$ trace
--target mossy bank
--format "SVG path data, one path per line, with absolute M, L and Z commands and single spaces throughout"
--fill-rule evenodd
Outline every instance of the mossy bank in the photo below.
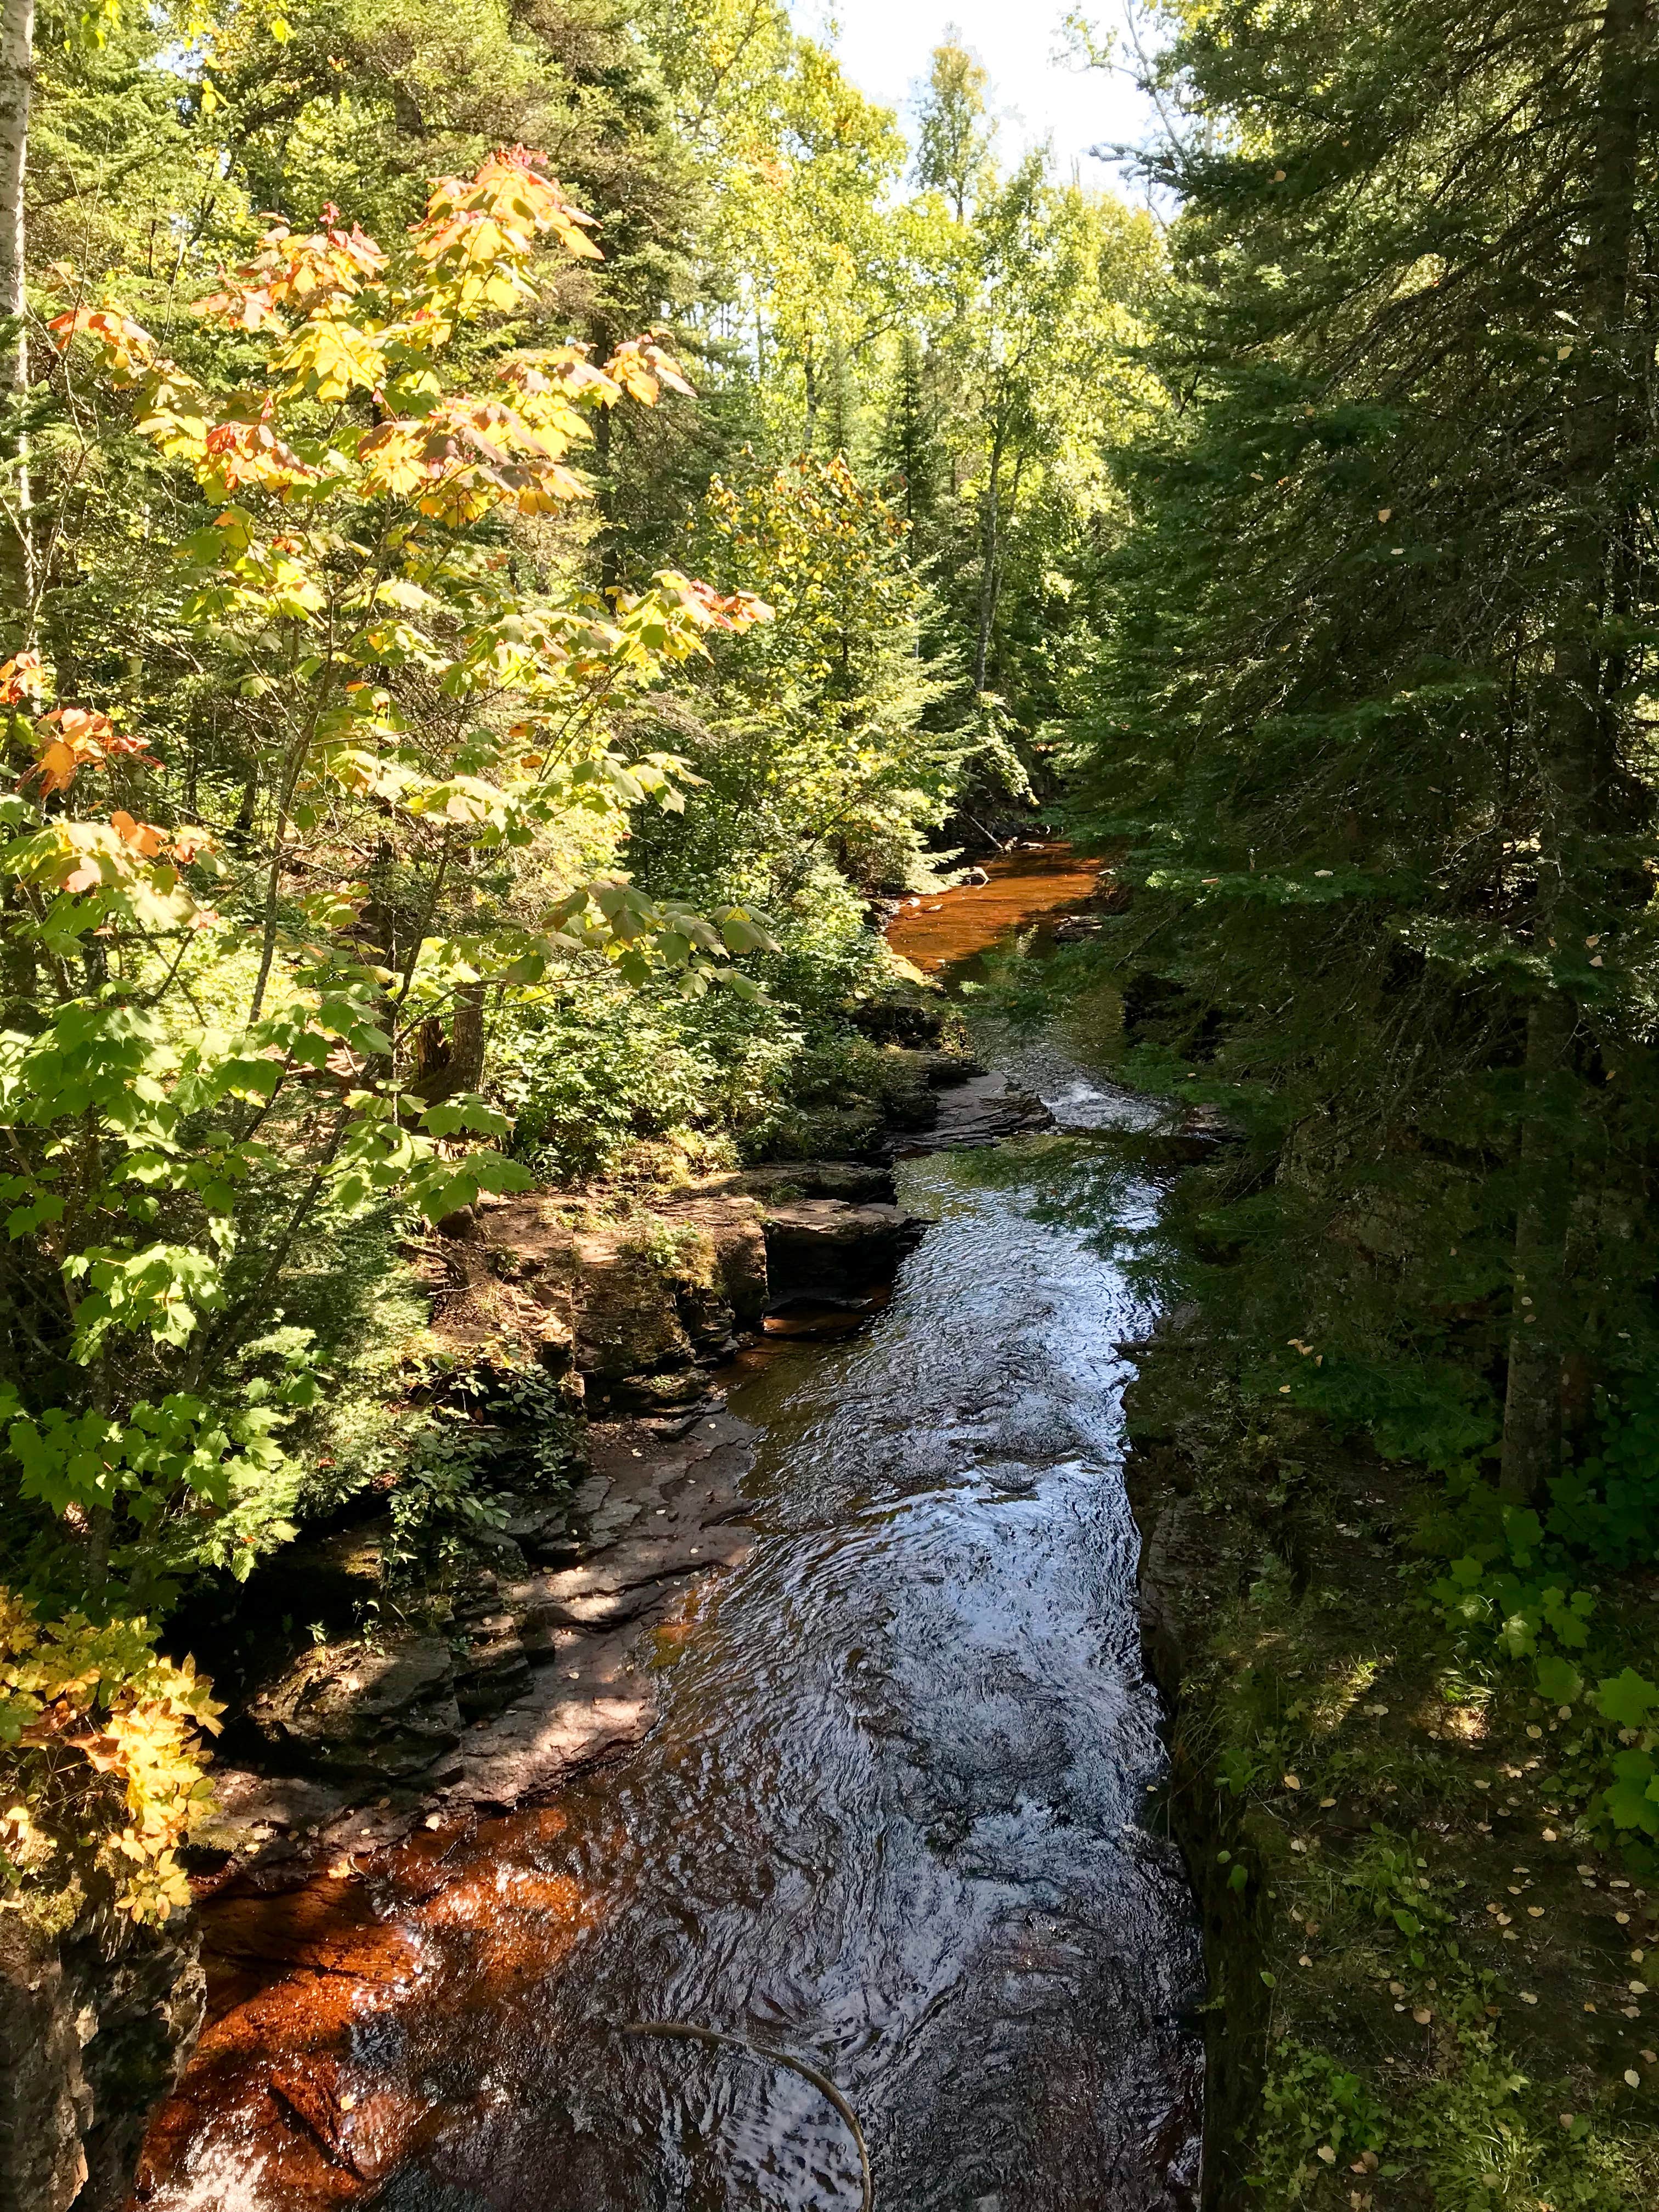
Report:
M 1206 2212 L 1301 2206 L 1351 2212 L 1607 2212 L 1659 2201 L 1659 1886 L 1586 1818 L 1577 1769 L 1597 1723 L 1582 1705 L 1546 1705 L 1528 1668 L 1484 1661 L 1444 1620 L 1419 1538 L 1428 1500 L 1407 1471 L 1293 1409 L 1241 1399 L 1191 1316 L 1176 1313 L 1137 1355 L 1140 1374 L 1128 1393 L 1130 1497 L 1142 1535 L 1141 1601 L 1147 1656 L 1170 1705 L 1172 1762 L 1167 1815 L 1188 1861 L 1203 1919 L 1208 1972 Z M 1603 1576 L 1597 1600 L 1638 1664 L 1659 1630 L 1659 1575 Z

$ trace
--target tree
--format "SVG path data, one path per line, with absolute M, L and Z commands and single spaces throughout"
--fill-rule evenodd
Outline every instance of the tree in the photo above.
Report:
M 933 51 L 927 88 L 917 102 L 918 133 L 913 173 L 923 190 L 938 190 L 947 198 L 958 226 L 966 222 L 969 208 L 991 176 L 995 125 L 988 119 L 985 97 L 990 79 L 983 67 L 963 45 L 957 27 L 947 24 L 941 44 Z
M 1132 309 L 1156 252 L 1151 224 L 1111 201 L 1048 182 L 1044 155 L 1035 155 L 981 201 L 973 224 L 975 291 L 947 340 L 960 386 L 957 408 L 959 476 L 973 508 L 972 683 L 976 694 L 1000 688 L 999 620 L 1013 553 L 1028 523 L 1052 547 L 1066 526 L 1115 501 L 1107 455 L 1151 398 L 1150 387 L 1130 356 L 1139 331 Z
M 1094 775 L 1137 850 L 1145 896 L 1132 933 L 1154 931 L 1132 1000 L 1147 1063 L 1213 1080 L 1251 1133 L 1246 1154 L 1205 1190 L 1203 1244 L 1229 1261 L 1204 1272 L 1256 1383 L 1370 1425 L 1395 1448 L 1489 1465 L 1507 1499 L 1548 1504 L 1564 1423 L 1582 1433 L 1598 1384 L 1617 1395 L 1652 1353 L 1650 1152 L 1654 1126 L 1650 590 L 1652 293 L 1635 246 L 1652 216 L 1655 32 L 1644 9 L 1611 0 L 1588 17 L 1531 0 L 1498 15 L 1449 20 L 1426 9 L 1307 10 L 1268 45 L 1237 10 L 1191 15 L 1165 66 L 1165 84 L 1200 127 L 1158 157 L 1160 176 L 1187 199 L 1174 242 L 1179 292 L 1160 363 L 1178 410 L 1131 473 L 1146 524 L 1119 574 L 1116 633 L 1103 664 Z
M 27 388 L 25 192 L 31 94 L 33 77 L 34 0 L 4 0 L 0 10 L 0 410 L 11 418 L 0 444 L 0 466 L 8 480 L 4 488 L 7 556 L 3 571 L 14 604 L 27 605 L 33 599 L 33 582 L 27 453 L 21 417 Z
M 773 619 L 720 645 L 687 690 L 698 725 L 678 738 L 701 778 L 681 814 L 644 827 L 635 865 L 664 894 L 755 899 L 775 913 L 787 937 L 793 910 L 813 910 L 827 898 L 863 915 L 848 894 L 908 882 L 919 866 L 925 832 L 941 824 L 970 741 L 924 727 L 927 710 L 945 690 L 939 670 L 921 657 L 920 631 L 928 595 L 908 559 L 907 528 L 900 515 L 837 454 L 828 460 L 814 454 L 710 487 L 699 560 L 714 576 L 747 576 L 765 597 Z
M 608 952 L 632 980 L 665 971 L 693 987 L 768 936 L 737 908 L 708 921 L 603 873 L 632 806 L 681 801 L 672 759 L 619 750 L 611 723 L 618 702 L 763 609 L 670 574 L 611 605 L 550 592 L 537 542 L 585 488 L 568 461 L 594 409 L 654 398 L 678 369 L 650 339 L 628 340 L 602 368 L 580 346 L 518 347 L 511 326 L 544 239 L 591 258 L 590 222 L 521 148 L 433 185 L 423 218 L 392 252 L 329 210 L 313 233 L 281 224 L 196 307 L 204 374 L 185 368 L 121 308 L 71 297 L 52 319 L 60 408 L 84 441 L 76 459 L 60 439 L 59 514 L 73 520 L 79 481 L 129 438 L 164 457 L 189 528 L 168 550 L 180 582 L 160 607 L 173 651 L 213 670 L 213 695 L 236 699 L 247 782 L 237 824 L 204 828 L 120 700 L 76 704 L 39 652 L 18 650 L 0 669 L 8 749 L 22 774 L 4 801 L 0 933 L 15 1024 L 0 1042 L 0 1121 L 8 1139 L 9 1351 L 3 1401 L 18 1492 L 77 1537 L 57 1570 L 71 1590 L 140 1592 L 206 1559 L 243 1571 L 285 1527 L 281 1428 L 316 1389 L 300 1346 L 240 1372 L 312 1224 L 398 1199 L 434 1219 L 529 1177 L 486 1143 L 507 1125 L 482 1095 L 483 998 L 528 988 L 584 948 Z M 70 593 L 43 625 L 79 665 Z M 78 816 L 68 805 L 100 780 L 123 804 Z
M 899 326 L 915 283 L 912 230 L 886 204 L 904 166 L 905 145 L 892 113 L 864 99 L 823 46 L 795 36 L 781 5 L 731 0 L 711 17 L 706 9 L 666 9 L 657 32 L 666 79 L 688 134 L 702 152 L 711 192 L 711 319 L 726 340 L 746 352 L 764 439 L 781 454 L 821 446 L 834 425 L 838 444 L 861 444 L 868 373 L 881 338 Z

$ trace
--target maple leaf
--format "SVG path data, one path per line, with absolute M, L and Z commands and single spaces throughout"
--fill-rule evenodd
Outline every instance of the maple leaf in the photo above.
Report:
M 276 309 L 272 289 L 268 285 L 246 285 L 228 279 L 226 290 L 195 301 L 190 312 L 202 319 L 216 320 L 229 329 L 252 331 L 269 328 L 283 333 L 287 326 Z
M 46 682 L 46 672 L 40 654 L 35 652 L 23 652 L 0 665 L 0 705 L 16 705 L 27 699 L 38 699 L 43 695 Z
M 111 824 L 125 843 L 131 848 L 145 859 L 155 859 L 168 848 L 167 834 L 155 825 L 138 822 L 125 810 L 115 810 L 111 816 Z
M 351 297 L 365 281 L 373 281 L 387 265 L 387 255 L 356 222 L 348 230 L 338 210 L 331 202 L 323 209 L 324 228 L 310 234 L 294 231 L 281 218 L 272 217 L 256 259 L 235 272 L 242 286 L 264 292 L 273 305 L 313 306 L 332 296 Z
M 148 368 L 155 359 L 154 343 L 147 331 L 118 308 L 79 307 L 67 311 L 47 323 L 60 352 L 66 351 L 73 337 L 84 334 L 102 349 L 109 372 L 118 382 L 131 382 L 140 368 Z
M 429 472 L 424 455 L 425 428 L 422 424 L 398 420 L 381 423 L 364 435 L 356 447 L 356 456 L 365 467 L 365 489 L 371 491 L 404 495 L 426 482 Z
M 686 577 L 676 572 L 664 571 L 653 579 L 662 594 L 684 610 L 699 627 L 737 631 L 774 618 L 774 610 L 755 595 L 744 591 L 723 595 L 704 581 Z
M 96 710 L 70 706 L 52 709 L 36 726 L 36 741 L 41 747 L 41 757 L 23 779 L 40 778 L 46 796 L 67 788 L 80 768 L 102 766 L 109 758 L 120 755 L 139 755 L 148 750 L 148 738 L 118 733 L 108 716 Z
M 250 483 L 276 489 L 317 475 L 277 434 L 273 426 L 274 400 L 264 394 L 258 414 L 232 412 L 206 431 L 203 443 L 211 476 L 229 493 Z
M 565 501 L 592 496 L 592 487 L 571 471 L 552 462 L 537 470 L 518 493 L 517 502 L 519 512 L 527 514 L 550 513 Z
M 663 383 L 689 397 L 696 394 L 675 358 L 648 338 L 632 339 L 619 346 L 605 366 L 605 374 L 646 406 L 655 405 Z
M 386 356 L 374 340 L 355 327 L 323 316 L 303 324 L 276 364 L 291 377 L 294 389 L 308 388 L 313 397 L 325 401 L 339 401 L 358 388 L 373 391 L 386 380 Z
M 558 184 L 538 167 L 544 157 L 520 146 L 495 150 L 468 180 L 450 177 L 434 181 L 426 216 L 412 231 L 417 254 L 435 266 L 452 260 L 473 268 L 507 257 L 523 258 L 536 234 L 550 233 L 577 258 L 601 259 L 599 250 L 586 234 L 596 220 L 572 204 Z

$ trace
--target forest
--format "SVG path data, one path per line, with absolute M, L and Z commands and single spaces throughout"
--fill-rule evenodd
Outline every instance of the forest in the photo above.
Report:
M 434 1337 L 433 1269 L 501 1203 L 547 1194 L 689 1288 L 687 1247 L 650 1222 L 661 1194 L 784 1164 L 863 1158 L 915 1108 L 917 1039 L 969 1049 L 883 939 L 890 915 L 1053 833 L 1108 865 L 1113 895 L 1051 957 L 1005 960 L 981 991 L 1015 1030 L 1103 1023 L 1103 1066 L 1162 1115 L 1161 1221 L 1138 1261 L 1165 1316 L 1129 1395 L 1131 1455 L 1233 1516 L 1251 1560 L 1194 1679 L 1185 1850 L 1230 2008 L 1203 2203 L 1553 2212 L 1659 2202 L 1659 2060 L 1642 2047 L 1646 1884 L 1659 1896 L 1659 662 L 1652 523 L 1659 457 L 1659 30 L 1644 0 L 1492 0 L 1466 15 L 1413 0 L 1164 0 L 1131 38 L 1067 17 L 1077 65 L 1137 70 L 1160 127 L 1109 191 L 1007 145 L 986 70 L 945 24 L 906 131 L 777 0 L 4 0 L 0 45 L 0 1944 L 136 1946 L 188 1924 L 216 1812 L 213 1742 L 237 1728 L 286 1558 L 371 1517 L 383 1532 L 356 1627 L 371 1642 L 450 1615 L 511 1507 L 563 1517 L 582 1475 L 584 1407 L 568 1375 Z M 1332 2014 L 1273 2008 L 1316 1921 L 1274 1908 L 1330 1720 L 1271 1670 L 1336 1668 L 1313 1535 L 1333 1544 L 1355 1468 L 1400 1503 L 1346 1585 L 1356 1614 L 1410 1613 L 1437 1735 L 1495 1763 L 1607 1911 L 1546 1998 L 1555 2044 L 1520 2061 L 1452 1896 L 1510 1882 L 1481 1805 L 1400 1754 L 1331 1886 L 1380 2002 L 1443 2040 L 1393 2104 Z M 1043 1201 L 1086 1221 L 1098 1174 L 1072 1159 Z M 1618 1946 L 1619 1998 L 1578 1996 L 1597 1944 Z M 1473 1857 L 1418 1880 L 1458 1810 Z

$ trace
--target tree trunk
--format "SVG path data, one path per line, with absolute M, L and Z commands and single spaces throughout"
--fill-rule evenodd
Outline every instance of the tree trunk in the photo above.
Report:
M 1528 1018 L 1523 1120 L 1519 1152 L 1520 1182 L 1513 1255 L 1513 1297 L 1499 1486 L 1504 1496 L 1519 1504 L 1544 1495 L 1547 1481 L 1558 1470 L 1561 1429 L 1562 1331 L 1568 1320 L 1565 1279 L 1571 1194 L 1566 1152 L 1548 1092 L 1568 1060 L 1574 1024 L 1571 1004 L 1559 993 L 1537 1001 Z
M 24 194 L 31 94 L 33 78 L 34 0 L 0 0 L 0 316 L 15 332 L 0 342 L 0 401 L 21 407 L 27 390 L 27 350 L 22 320 L 26 309 Z M 11 481 L 6 485 L 12 523 L 4 532 L 4 568 L 8 602 L 22 614 L 11 647 L 27 645 L 33 631 L 35 580 L 27 444 L 21 422 L 0 443 L 0 466 Z
M 1604 842 L 1611 830 L 1638 827 L 1620 790 L 1619 726 L 1601 626 L 1619 595 L 1617 570 L 1630 528 L 1617 477 L 1638 389 L 1628 324 L 1644 90 L 1652 33 L 1649 0 L 1608 0 L 1603 13 L 1579 278 L 1584 361 L 1563 455 L 1563 491 L 1571 514 L 1563 564 L 1571 583 L 1553 646 L 1553 712 L 1544 736 L 1534 942 L 1576 955 L 1607 897 Z M 1567 1068 L 1578 1014 L 1569 988 L 1558 983 L 1530 1007 L 1514 1252 L 1516 1321 L 1510 1343 L 1500 1474 L 1503 1493 L 1517 1500 L 1540 1497 L 1559 1465 L 1562 1370 L 1572 1303 L 1566 1279 L 1572 1169 L 1570 1118 L 1548 1099 L 1553 1078 Z
M 975 691 L 981 695 L 986 690 L 991 644 L 997 605 L 1000 549 L 1000 513 L 1001 464 L 1004 443 L 1004 433 L 1000 426 L 994 436 L 988 468 L 982 520 L 982 562 L 974 666 Z
M 484 1011 L 485 983 L 480 981 L 458 987 L 452 1030 L 450 1059 L 450 1088 L 453 1091 L 476 1092 L 483 1081 L 486 1054 L 486 1036 Z

